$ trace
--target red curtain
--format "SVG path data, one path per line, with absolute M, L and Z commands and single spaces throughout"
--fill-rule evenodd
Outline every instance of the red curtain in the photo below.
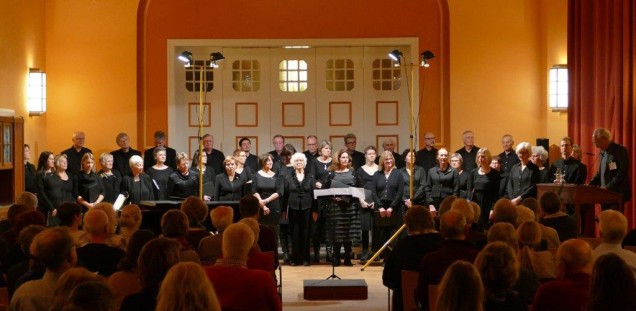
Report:
M 625 213 L 632 229 L 636 225 L 636 206 L 634 196 L 636 192 L 636 183 L 633 179 L 636 174 L 635 152 L 636 140 L 634 125 L 636 120 L 634 91 L 636 87 L 634 74 L 635 52 L 634 44 L 636 31 L 636 0 L 569 0 L 568 17 L 568 54 L 569 86 L 568 131 L 574 142 L 579 143 L 583 151 L 594 155 L 584 155 L 583 161 L 588 167 L 588 179 L 598 171 L 598 153 L 591 140 L 593 130 L 598 127 L 604 127 L 610 130 L 614 141 L 625 146 L 630 152 L 630 176 L 632 191 L 632 199 L 625 207 Z

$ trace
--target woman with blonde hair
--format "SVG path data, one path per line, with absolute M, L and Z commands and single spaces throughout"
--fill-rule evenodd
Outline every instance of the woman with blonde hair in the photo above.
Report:
M 477 151 L 476 160 L 477 168 L 468 173 L 471 175 L 468 179 L 468 199 L 477 203 L 481 208 L 481 217 L 477 220 L 481 226 L 485 226 L 488 222 L 490 213 L 495 202 L 499 199 L 500 175 L 498 171 L 490 167 L 490 163 L 492 159 L 490 151 L 486 148 L 482 148 Z
M 221 201 L 239 201 L 243 196 L 244 184 L 248 181 L 236 172 L 237 163 L 235 159 L 231 156 L 227 156 L 223 162 L 223 164 L 225 171 L 216 175 L 215 183 L 214 200 Z
M 522 267 L 535 272 L 540 279 L 545 281 L 556 277 L 556 268 L 553 256 L 549 251 L 535 251 L 541 242 L 541 228 L 537 222 L 531 220 L 527 220 L 522 222 L 517 229 L 518 242 L 519 244 L 517 254 L 519 261 Z
M 480 252 L 475 261 L 475 265 L 480 273 L 484 287 L 485 295 L 484 310 L 506 310 L 513 311 L 518 310 L 522 311 L 527 310 L 527 305 L 513 287 L 519 278 L 519 271 L 520 267 L 513 248 L 503 242 L 494 242 L 489 244 Z
M 437 311 L 483 311 L 484 290 L 481 278 L 478 270 L 471 263 L 461 260 L 452 264 L 447 270 L 438 288 Z
M 158 296 L 156 311 L 178 311 L 182 310 L 199 311 L 211 311 L 222 310 L 212 284 L 206 275 L 202 267 L 198 264 L 190 262 L 181 262 L 172 267 L 168 272 L 162 283 Z
M 123 207 L 121 211 L 119 219 L 120 233 L 125 241 L 129 241 L 132 235 L 140 228 L 142 220 L 142 213 L 138 205 L 130 204 Z
M 105 197 L 105 190 L 101 179 L 95 172 L 95 159 L 92 153 L 85 153 L 82 157 L 80 166 L 80 170 L 78 174 L 74 176 L 73 183 L 73 192 L 76 196 L 76 200 L 80 205 L 84 206 L 86 210 L 101 202 Z

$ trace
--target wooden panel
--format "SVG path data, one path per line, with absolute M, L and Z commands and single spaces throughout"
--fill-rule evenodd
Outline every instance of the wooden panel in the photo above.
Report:
M 254 102 L 250 103 L 235 103 L 235 127 L 258 127 L 258 103 Z
M 198 128 L 199 126 L 199 103 L 194 103 L 190 102 L 188 105 L 188 126 Z M 207 102 L 203 104 L 203 127 L 211 127 L 211 103 Z
M 352 126 L 352 102 L 329 102 L 329 126 Z
M 399 116 L 398 101 L 376 101 L 376 126 L 390 126 L 399 125 Z
M 301 102 L 297 102 L 295 103 L 282 103 L 282 127 L 305 127 L 305 104 Z

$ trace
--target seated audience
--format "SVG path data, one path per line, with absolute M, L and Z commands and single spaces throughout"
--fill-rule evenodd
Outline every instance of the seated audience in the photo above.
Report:
M 382 277 L 384 285 L 393 290 L 393 310 L 403 310 L 401 282 L 401 270 L 417 271 L 421 260 L 424 256 L 434 250 L 438 243 L 443 240 L 442 236 L 435 230 L 433 218 L 428 208 L 420 205 L 414 205 L 407 210 L 404 216 L 404 221 L 409 235 L 398 241 L 392 251 L 386 259 Z
M 624 250 L 621 246 L 621 242 L 627 233 L 627 218 L 622 213 L 615 210 L 606 210 L 601 212 L 599 219 L 600 234 L 603 240 L 603 242 L 594 249 L 592 253 L 595 259 L 603 255 L 610 253 L 614 253 L 623 259 L 632 270 L 636 274 L 636 253 L 628 250 Z
M 90 281 L 92 282 L 86 282 L 79 285 L 70 294 L 69 301 L 64 310 L 75 311 L 110 311 L 114 310 L 114 300 L 113 295 L 109 288 L 102 282 Z
M 128 243 L 126 253 L 117 266 L 118 270 L 108 278 L 108 284 L 115 298 L 115 305 L 118 310 L 122 300 L 127 296 L 143 290 L 139 278 L 139 274 L 138 261 L 141 250 L 147 243 L 156 237 L 152 231 L 146 230 L 138 230 L 133 234 Z
M 259 225 L 255 218 L 243 218 L 238 222 L 248 225 L 253 232 L 255 239 L 254 244 L 249 253 L 247 263 L 248 269 L 260 269 L 269 272 L 273 274 L 275 266 L 274 263 L 274 254 L 262 252 L 258 250 L 258 246 L 256 243 L 258 239 L 259 233 Z
M 62 273 L 76 265 L 77 257 L 72 238 L 65 227 L 55 227 L 40 232 L 34 239 L 32 245 L 33 251 L 32 253 L 45 268 L 45 273 L 42 279 L 30 281 L 25 283 L 17 289 L 12 298 L 10 304 L 10 310 L 48 311 L 54 294 L 56 283 Z
M 198 246 L 198 253 L 202 262 L 215 262 L 222 254 L 222 239 L 224 230 L 233 222 L 233 208 L 226 206 L 219 206 L 210 211 L 210 217 L 213 225 L 217 230 L 217 234 L 209 236 L 202 239 Z
M 191 196 L 182 201 L 180 209 L 187 215 L 189 222 L 189 227 L 186 239 L 191 246 L 196 250 L 201 240 L 202 239 L 210 235 L 210 234 L 202 223 L 206 219 L 208 212 L 208 206 L 200 199 L 197 197 Z
M 100 282 L 100 277 L 84 268 L 71 268 L 61 275 L 56 284 L 53 297 L 49 311 L 62 311 L 67 302 L 72 291 L 79 285 L 86 282 Z
M 73 238 L 75 246 L 78 247 L 82 246 L 87 243 L 87 236 L 85 231 L 79 229 L 82 223 L 82 208 L 79 204 L 72 202 L 65 202 L 60 205 L 57 209 L 57 216 L 60 222 L 60 225 L 66 227 Z
M 123 207 L 120 214 L 119 221 L 119 231 L 124 243 L 123 244 L 127 246 L 127 244 L 130 240 L 133 234 L 140 228 L 142 220 L 142 213 L 138 205 L 130 204 Z
M 156 311 L 192 310 L 211 311 L 220 311 L 221 307 L 210 280 L 206 277 L 205 272 L 201 266 L 195 263 L 189 262 L 181 262 L 172 267 L 168 272 L 162 283 L 158 296 Z
M 130 295 L 124 298 L 121 304 L 120 311 L 156 310 L 157 297 L 161 283 L 170 268 L 179 262 L 179 252 L 180 246 L 178 242 L 170 239 L 160 237 L 150 241 L 143 247 L 139 256 L 138 263 L 139 279 L 142 290 L 135 294 Z
M 0 265 L 0 270 L 5 273 L 16 264 L 25 259 L 27 259 L 20 246 L 17 240 L 22 229 L 30 225 L 34 225 L 45 226 L 45 218 L 40 212 L 33 210 L 19 213 L 15 218 L 14 231 L 15 229 L 16 236 L 12 238 L 10 243 L 11 247 L 9 248 Z
M 108 216 L 101 210 L 93 208 L 84 215 L 84 229 L 88 235 L 89 243 L 77 249 L 78 260 L 80 265 L 103 276 L 109 276 L 117 271 L 116 265 L 124 255 L 124 251 L 117 247 L 107 245 L 106 242 L 109 236 L 108 227 L 109 227 Z
M 265 225 L 259 224 L 260 232 L 259 236 L 257 238 L 260 251 L 265 252 L 271 251 L 275 252 L 276 256 L 275 264 L 279 263 L 278 262 L 278 239 L 275 231 L 271 228 Z M 260 204 L 258 199 L 252 195 L 247 195 L 239 200 L 239 209 L 241 214 L 241 218 L 245 218 L 249 217 L 258 220 L 260 207 Z
M 515 251 L 509 246 L 502 242 L 489 243 L 480 253 L 475 260 L 475 265 L 480 273 L 485 292 L 484 311 L 497 310 L 504 310 L 509 311 L 522 310 L 527 310 L 527 305 L 522 298 L 513 288 L 519 277 L 519 264 L 516 258 Z
M 479 250 L 483 249 L 487 242 L 486 234 L 477 228 L 480 227 L 476 221 L 478 218 L 475 214 L 475 210 L 468 200 L 459 198 L 459 199 L 455 200 L 451 206 L 451 210 L 456 210 L 463 214 L 466 218 L 468 229 L 467 233 L 466 240 L 470 242 Z
M 125 250 L 125 241 L 121 235 L 115 234 L 118 223 L 117 214 L 114 209 L 112 204 L 107 202 L 102 202 L 95 205 L 91 210 L 102 210 L 107 216 L 107 237 L 105 241 L 106 245 L 114 247 L 118 247 L 123 250 Z M 88 233 L 86 232 L 78 238 L 80 247 L 85 245 L 89 243 L 90 239 Z
M 494 224 L 502 222 L 506 222 L 509 223 L 515 227 L 517 226 L 517 216 L 518 218 L 516 206 L 511 200 L 504 198 L 500 198 L 502 199 L 497 200 L 493 208 L 492 221 L 493 225 Z
M 215 265 L 205 267 L 205 271 L 213 286 L 223 310 L 282 310 L 282 303 L 276 289 L 276 285 L 270 274 L 264 271 L 256 269 L 247 269 L 248 254 L 254 243 L 255 238 L 253 232 L 246 224 L 237 223 L 229 226 L 224 232 L 222 248 L 223 247 L 224 258 L 217 260 Z
M 518 243 L 518 257 L 521 267 L 535 272 L 541 280 L 555 279 L 556 275 L 554 259 L 552 253 L 548 251 L 535 251 L 541 242 L 541 231 L 538 223 L 533 220 L 528 220 L 521 223 L 517 229 Z
M 553 228 L 557 231 L 560 241 L 563 242 L 569 239 L 572 239 L 577 237 L 579 231 L 574 220 L 567 214 L 561 211 L 561 201 L 558 195 L 553 192 L 546 192 L 540 199 L 540 206 L 544 216 L 539 222 L 544 225 Z
M 7 219 L 0 221 L 0 243 L 4 245 L 0 245 L 0 259 L 3 258 L 7 251 L 12 248 L 16 246 L 16 240 L 19 233 L 16 229 L 16 220 L 17 216 L 25 212 L 31 211 L 35 210 L 27 205 L 17 203 L 10 206 L 7 212 Z
M 185 213 L 180 210 L 169 210 L 162 216 L 161 221 L 162 236 L 174 240 L 178 242 L 180 246 L 180 261 L 191 261 L 200 263 L 200 259 L 197 253 L 193 249 L 186 239 L 189 226 L 188 225 L 188 219 Z
M 436 249 L 423 257 L 418 268 L 419 273 L 417 297 L 424 310 L 428 310 L 428 285 L 432 285 L 439 284 L 447 268 L 453 263 L 458 260 L 464 260 L 473 263 L 477 255 L 478 251 L 470 242 L 465 241 L 466 223 L 465 217 L 457 211 L 450 210 L 441 215 L 440 220 L 440 233 L 445 240 L 439 243 Z
M 615 311 L 629 311 L 636 310 L 636 280 L 632 274 L 633 270 L 617 255 L 612 253 L 608 253 L 597 258 L 594 265 L 590 282 L 589 297 L 586 311 L 593 311 L 610 310 Z
M 29 192 L 22 192 L 16 199 L 15 205 L 16 204 L 20 204 L 28 206 L 29 208 L 34 210 L 37 209 L 38 205 L 38 199 L 36 195 L 36 194 Z
M 443 277 L 438 288 L 439 295 L 436 303 L 437 311 L 483 311 L 484 289 L 479 272 L 473 264 L 462 260 L 458 260 L 449 267 Z
M 537 199 L 530 197 L 523 200 L 521 204 L 522 205 L 530 209 L 534 214 L 534 218 L 535 222 L 539 223 L 541 231 L 541 239 L 546 242 L 546 247 L 549 249 L 555 249 L 559 247 L 560 243 L 559 237 L 557 231 L 553 228 L 544 225 L 539 222 L 541 217 L 540 216 L 541 212 L 539 207 L 539 203 Z
M 19 279 L 29 272 L 30 268 L 30 262 L 33 254 L 30 251 L 31 244 L 36 235 L 45 230 L 46 227 L 38 225 L 29 225 L 20 231 L 18 238 L 18 243 L 20 247 L 21 251 L 24 256 L 23 260 L 20 261 L 7 270 L 7 285 L 9 293 L 9 297 L 11 297 L 16 288 L 18 279 Z M 40 269 L 37 271 L 32 271 L 30 280 L 40 279 L 45 272 Z
M 579 310 L 585 310 L 588 302 L 590 280 L 593 264 L 593 259 L 591 249 L 588 243 L 579 239 L 571 239 L 563 242 L 560 246 L 557 252 L 557 280 L 547 282 L 540 286 L 536 294 L 533 304 L 533 310 L 556 310 L 560 311 Z

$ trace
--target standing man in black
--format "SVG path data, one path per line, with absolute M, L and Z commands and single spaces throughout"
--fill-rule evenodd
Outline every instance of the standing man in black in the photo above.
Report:
M 67 158 L 68 165 L 67 169 L 67 173 L 73 176 L 77 175 L 79 173 L 81 165 L 81 159 L 85 153 L 92 153 L 91 149 L 84 147 L 85 139 L 85 133 L 81 131 L 75 131 L 72 136 L 73 145 L 69 149 L 62 151 L 62 154 L 66 154 Z
M 425 144 L 424 148 L 416 152 L 415 156 L 416 160 L 415 164 L 423 168 L 426 173 L 432 168 L 437 165 L 437 153 L 438 149 L 435 148 L 435 136 L 432 132 L 428 132 L 424 134 Z
M 623 204 L 631 199 L 631 189 L 629 177 L 629 157 L 627 149 L 623 146 L 616 143 L 610 139 L 610 132 L 604 128 L 598 128 L 594 130 L 592 138 L 595 146 L 600 149 L 599 169 L 590 182 L 590 185 L 599 186 L 605 189 L 620 193 L 622 194 Z M 623 212 L 623 206 L 618 206 L 603 205 L 601 209 L 616 209 Z
M 555 182 L 555 176 L 557 173 L 562 175 L 565 183 L 576 184 L 585 184 L 586 171 L 584 173 L 582 164 L 572 156 L 573 152 L 572 143 L 570 137 L 563 137 L 560 142 L 561 159 L 560 158 L 552 163 L 549 170 L 548 177 L 550 182 Z
M 251 141 L 248 137 L 244 137 L 239 140 L 239 149 L 247 153 L 246 161 L 245 162 L 245 166 L 251 168 L 253 172 L 257 172 L 260 168 L 258 156 L 254 155 L 255 154 L 250 153 L 251 147 Z
M 282 165 L 282 163 L 278 165 L 275 164 L 281 162 L 281 159 L 280 154 L 282 153 L 285 143 L 284 136 L 280 134 L 275 134 L 277 135 L 273 136 L 272 142 L 274 147 L 274 150 L 273 150 L 268 153 L 272 155 L 274 164 L 273 167 L 277 167 L 281 165 Z
M 213 148 L 214 142 L 214 137 L 210 134 L 205 134 L 203 137 L 203 141 L 204 149 L 203 149 L 207 156 L 207 161 L 206 166 L 214 169 L 214 172 L 220 173 L 221 172 L 225 172 L 225 169 L 223 163 L 225 159 L 225 156 L 222 151 Z
M 308 135 L 306 139 L 307 150 L 303 152 L 307 159 L 307 161 L 306 168 L 309 169 L 313 167 L 311 164 L 319 155 L 318 152 L 318 140 L 316 136 L 314 135 Z
M 155 147 L 145 150 L 144 155 L 144 171 L 156 164 L 156 161 L 154 157 L 154 152 L 155 148 L 160 147 L 165 148 L 166 152 L 166 158 L 165 165 L 166 165 L 176 170 L 176 150 L 167 146 L 165 143 L 165 133 L 162 131 L 156 131 L 154 134 L 154 143 Z
M 401 155 L 395 151 L 396 145 L 396 141 L 392 138 L 390 137 L 383 140 L 382 145 L 384 151 L 390 151 L 393 155 L 395 168 L 399 169 L 405 166 L 405 162 Z M 377 156 L 375 161 L 377 165 L 378 163 L 379 165 L 379 158 L 381 157 Z
M 125 133 L 119 133 L 116 138 L 116 142 L 120 148 L 120 149 L 111 152 L 113 159 L 113 169 L 117 170 L 121 173 L 122 177 L 127 176 L 133 177 L 131 169 L 129 163 L 129 159 L 134 155 L 141 156 L 141 152 L 130 147 L 129 136 Z
M 352 159 L 352 167 L 356 170 L 360 167 L 365 164 L 365 154 L 356 150 L 357 139 L 354 133 L 349 133 L 344 136 L 344 141 L 347 151 L 350 155 Z
M 466 130 L 462 135 L 464 146 L 455 152 L 462 155 L 463 161 L 463 168 L 466 172 L 470 173 L 474 168 L 477 168 L 476 162 L 476 158 L 477 152 L 480 148 L 474 145 L 474 134 L 471 130 Z
M 509 134 L 505 134 L 502 138 L 502 142 L 503 152 L 499 154 L 501 179 L 500 196 L 504 195 L 508 182 L 508 178 L 511 168 L 520 161 L 514 149 L 513 150 L 514 142 L 513 137 Z

